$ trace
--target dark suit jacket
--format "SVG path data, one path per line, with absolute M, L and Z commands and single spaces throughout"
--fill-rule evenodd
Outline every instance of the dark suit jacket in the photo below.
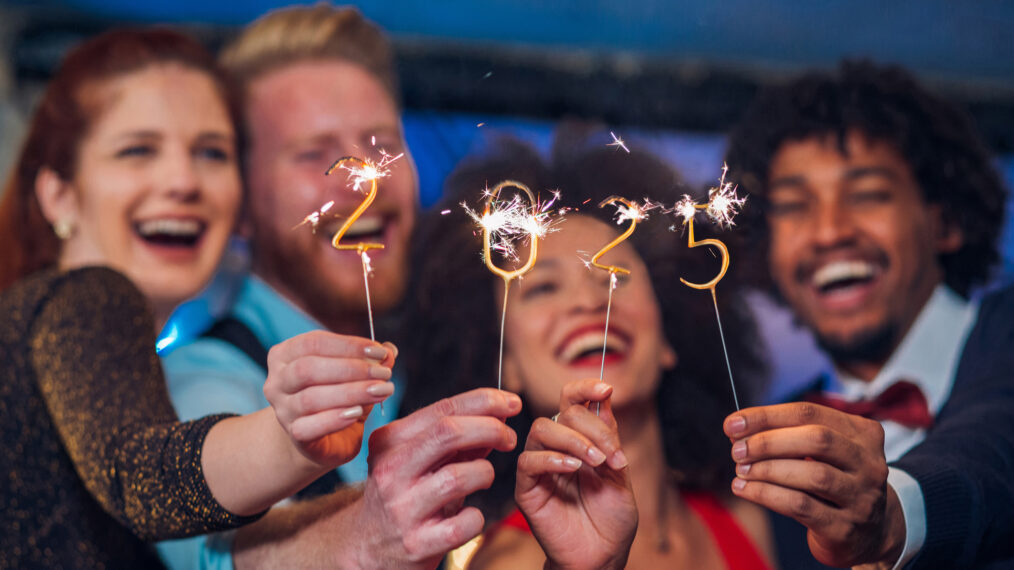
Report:
M 952 392 L 924 441 L 891 465 L 903 469 L 919 482 L 926 506 L 927 532 L 923 549 L 907 568 L 978 568 L 992 564 L 1006 568 L 1014 567 L 1014 287 L 1007 287 L 983 299 L 978 319 L 968 339 L 958 367 Z

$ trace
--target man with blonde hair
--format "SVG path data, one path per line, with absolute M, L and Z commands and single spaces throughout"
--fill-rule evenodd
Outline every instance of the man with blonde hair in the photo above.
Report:
M 381 31 L 354 9 L 321 5 L 276 10 L 248 26 L 221 56 L 241 88 L 247 144 L 242 162 L 249 193 L 247 224 L 251 246 L 253 275 L 243 277 L 227 315 L 195 342 L 176 348 L 164 357 L 171 394 L 181 417 L 197 417 L 216 412 L 244 412 L 262 407 L 267 347 L 297 334 L 321 327 L 342 334 L 365 335 L 367 318 L 359 256 L 332 248 L 331 236 L 363 199 L 362 194 L 352 191 L 345 176 L 324 174 L 336 158 L 350 155 L 377 160 L 384 153 L 401 157 L 392 164 L 373 205 L 349 229 L 343 241 L 383 243 L 384 248 L 370 250 L 373 272 L 370 282 L 373 310 L 380 315 L 394 307 L 403 295 L 407 274 L 408 243 L 417 210 L 418 183 L 414 165 L 403 136 L 391 45 Z M 517 437 L 500 419 L 520 411 L 520 399 L 504 392 L 473 391 L 435 404 L 368 433 L 382 410 L 374 410 L 366 427 L 369 440 L 369 472 L 365 452 L 338 471 L 344 483 L 366 480 L 360 489 L 347 489 L 275 509 L 256 524 L 232 534 L 203 537 L 198 544 L 162 546 L 163 558 L 176 568 L 196 565 L 239 568 L 321 566 L 397 568 L 434 567 L 445 553 L 481 532 L 483 517 L 475 508 L 460 508 L 465 496 L 492 483 L 493 467 L 478 455 L 492 448 L 512 448 Z M 331 200 L 335 203 L 313 228 L 293 226 Z M 396 397 L 386 401 L 382 423 L 396 415 Z M 328 491 L 332 484 L 317 482 Z

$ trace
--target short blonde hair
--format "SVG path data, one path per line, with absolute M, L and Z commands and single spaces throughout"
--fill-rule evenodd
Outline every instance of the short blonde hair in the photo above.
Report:
M 222 52 L 221 63 L 235 78 L 244 91 L 254 79 L 267 73 L 294 63 L 306 61 L 335 59 L 359 65 L 378 79 L 395 101 L 399 101 L 392 46 L 382 30 L 366 18 L 353 6 L 337 7 L 324 3 L 311 6 L 297 6 L 272 11 L 252 23 L 231 43 Z

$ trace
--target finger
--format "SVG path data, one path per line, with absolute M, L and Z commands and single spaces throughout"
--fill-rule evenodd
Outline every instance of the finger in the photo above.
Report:
M 268 354 L 269 367 L 273 365 L 284 365 L 304 356 L 312 355 L 325 357 L 342 358 L 359 358 L 364 357 L 373 359 L 379 362 L 387 356 L 387 349 L 378 343 L 362 337 L 347 335 L 342 335 L 321 330 L 317 330 L 295 336 L 272 347 Z
M 604 454 L 607 464 L 613 469 L 619 470 L 624 468 L 628 465 L 628 461 L 622 450 L 616 425 L 610 426 L 592 411 L 580 405 L 574 405 L 562 412 L 557 423 L 570 428 L 586 437 L 594 446 Z M 598 466 L 602 462 L 588 461 L 593 466 Z
M 794 519 L 808 528 L 816 532 L 821 532 L 834 522 L 839 515 L 839 510 L 803 492 L 760 481 L 748 481 L 738 477 L 733 480 L 731 487 L 734 494 L 739 497 Z
M 851 433 L 854 428 L 854 422 L 858 419 L 865 419 L 824 406 L 807 402 L 794 402 L 785 404 L 748 408 L 736 412 L 728 416 L 723 423 L 723 429 L 727 436 L 737 439 L 764 431 L 773 429 L 814 424 L 821 424 L 845 433 Z
M 732 445 L 732 458 L 738 463 L 755 463 L 760 460 L 781 458 L 786 459 L 801 459 L 810 457 L 851 472 L 861 462 L 865 450 L 850 439 L 838 432 L 822 425 L 806 425 L 765 431 L 737 441 Z
M 425 524 L 411 535 L 408 546 L 412 558 L 421 559 L 441 557 L 450 551 L 464 544 L 476 536 L 483 530 L 484 518 L 480 511 L 474 507 L 467 507 L 462 509 L 453 516 L 437 518 Z
M 478 459 L 470 461 L 450 463 L 433 472 L 422 477 L 413 489 L 413 501 L 416 507 L 419 520 L 441 512 L 449 505 L 460 505 L 462 500 L 471 493 L 488 488 L 492 485 L 495 474 L 492 464 L 487 459 Z
M 583 464 L 581 460 L 571 455 L 553 451 L 535 451 L 527 450 L 519 456 L 517 475 L 519 483 L 522 479 L 535 479 L 544 474 L 551 474 L 555 473 L 564 474 L 577 471 Z
M 566 383 L 561 392 L 559 410 L 562 411 L 573 405 L 584 405 L 589 402 L 600 402 L 609 397 L 613 390 L 612 386 L 597 379 L 583 379 Z
M 413 474 L 428 472 L 435 466 L 460 453 L 472 450 L 483 450 L 496 449 L 502 451 L 508 451 L 514 448 L 517 442 L 517 434 L 498 418 L 478 416 L 447 416 L 435 423 L 432 428 L 399 446 L 401 467 Z M 370 445 L 371 454 L 374 449 L 374 442 L 371 436 Z
M 436 423 L 446 417 L 463 416 L 485 416 L 502 419 L 513 416 L 520 412 L 522 404 L 520 399 L 516 394 L 491 388 L 480 388 L 444 399 L 425 407 L 374 432 L 377 437 L 377 445 L 383 448 L 401 444 L 431 430 Z
M 372 380 L 389 380 L 392 374 L 391 369 L 364 358 L 337 358 L 314 356 L 304 356 L 286 365 L 278 374 L 278 384 L 273 387 L 285 393 L 293 394 L 310 386 L 334 384 L 353 381 Z
M 335 408 L 349 408 L 359 405 L 364 407 L 383 401 L 394 392 L 394 386 L 391 382 L 375 381 L 361 381 L 335 385 L 312 386 L 301 391 L 291 397 L 291 412 L 294 417 L 304 416 Z
M 535 451 L 550 450 L 562 453 L 587 462 L 596 468 L 607 460 L 608 455 L 588 437 L 581 431 L 563 423 L 554 422 L 545 418 L 538 418 L 533 424 L 529 434 L 525 449 L 527 451 Z
M 785 488 L 799 490 L 819 497 L 839 507 L 845 507 L 851 497 L 857 496 L 858 491 L 854 477 L 826 463 L 814 461 L 782 459 L 761 461 L 753 464 L 738 464 L 736 468 L 737 476 L 748 481 L 757 481 L 769 483 Z
M 315 414 L 297 418 L 291 422 L 289 430 L 293 438 L 299 442 L 308 443 L 347 428 L 355 423 L 364 416 L 365 410 L 360 405 L 348 408 L 333 409 Z
M 382 344 L 382 345 L 387 351 L 387 355 L 381 362 L 381 364 L 392 369 L 397 358 L 399 351 L 395 344 L 389 341 Z

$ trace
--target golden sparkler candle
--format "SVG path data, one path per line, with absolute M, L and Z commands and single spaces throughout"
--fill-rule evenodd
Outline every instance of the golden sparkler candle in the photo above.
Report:
M 483 212 L 480 216 L 463 202 L 462 206 L 483 231 L 484 262 L 490 271 L 504 280 L 504 293 L 500 332 L 500 345 L 498 371 L 498 390 L 502 385 L 502 372 L 504 329 L 509 288 L 512 281 L 521 277 L 533 268 L 537 260 L 539 239 L 545 235 L 549 228 L 550 207 L 555 199 L 541 206 L 532 191 L 524 184 L 511 180 L 505 180 L 485 192 L 486 200 Z M 493 259 L 492 251 L 497 251 L 509 259 L 517 259 L 514 241 L 527 237 L 529 245 L 528 259 L 520 268 L 508 270 L 498 267 Z M 511 200 L 500 200 L 501 193 L 506 187 L 518 190 Z
M 716 286 L 726 274 L 730 263 L 728 248 L 723 242 L 717 239 L 696 240 L 694 232 L 694 219 L 698 210 L 703 210 L 719 227 L 728 228 L 734 225 L 733 219 L 739 208 L 745 203 L 745 199 L 736 195 L 736 187 L 725 179 L 728 169 L 724 164 L 718 186 L 710 189 L 708 202 L 704 204 L 697 204 L 687 195 L 673 207 L 673 211 L 677 216 L 683 218 L 683 224 L 688 226 L 688 247 L 712 246 L 719 250 L 721 257 L 721 268 L 714 278 L 704 283 L 693 283 L 681 277 L 681 282 L 690 287 L 701 290 L 709 290 L 712 297 L 721 340 L 736 409 L 740 409 L 717 303 Z

